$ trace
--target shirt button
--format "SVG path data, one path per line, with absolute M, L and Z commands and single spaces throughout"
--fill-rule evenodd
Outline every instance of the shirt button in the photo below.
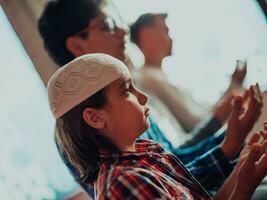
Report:
M 164 157 L 160 159 L 162 160 L 160 161 L 165 162 L 165 158 Z
M 148 156 L 151 157 L 152 157 L 152 153 L 149 151 L 147 151 Z

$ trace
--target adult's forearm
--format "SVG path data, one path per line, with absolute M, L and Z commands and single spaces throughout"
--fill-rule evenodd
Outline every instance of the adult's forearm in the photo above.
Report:
M 236 196 L 237 190 L 236 192 L 237 175 L 237 171 L 238 167 L 235 167 L 235 169 L 233 171 L 222 186 L 217 192 L 214 197 L 215 200 L 221 200 L 230 199 L 230 197 L 234 198 L 235 197 L 234 195 L 233 197 L 234 191 Z M 241 199 L 244 200 L 241 197 L 239 200 Z
M 234 190 L 231 195 L 229 199 L 230 200 L 242 200 L 240 199 L 245 200 L 250 200 L 253 193 L 250 194 L 241 190 L 237 185 L 234 189 Z
M 203 120 L 189 133 L 193 135 L 192 139 L 181 146 L 184 147 L 191 146 L 196 144 L 209 136 L 214 135 L 220 129 L 222 124 L 215 118 L 212 116 L 208 116 Z M 222 130 L 219 132 L 223 131 L 225 130 Z

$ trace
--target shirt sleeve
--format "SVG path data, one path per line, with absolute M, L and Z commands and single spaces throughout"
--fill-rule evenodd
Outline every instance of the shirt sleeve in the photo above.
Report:
M 201 156 L 197 158 L 191 162 L 186 164 L 187 169 L 191 172 L 193 176 L 197 179 L 206 190 L 211 191 L 216 191 L 223 183 L 233 170 L 234 164 L 231 164 L 226 157 L 219 147 L 217 146 Z
M 197 158 L 201 156 L 212 149 L 216 147 L 223 141 L 225 134 L 225 130 L 221 129 L 215 134 L 211 136 L 210 136 L 194 145 L 189 147 L 183 147 L 176 148 L 172 146 L 169 147 L 170 151 L 174 154 L 185 164 L 191 162 Z
M 142 174 L 141 173 L 137 173 L 133 171 L 134 172 L 125 172 L 120 175 L 110 184 L 108 188 L 108 192 L 105 195 L 105 199 L 144 199 L 144 200 L 151 199 L 170 199 L 172 198 L 168 192 L 164 189 L 164 185 L 155 177 L 154 176 L 150 176 L 146 173 Z
M 206 138 L 212 135 L 218 131 L 221 128 L 222 124 L 213 116 L 210 115 L 205 118 L 199 123 L 198 122 L 197 126 L 189 133 L 194 136 L 182 146 L 184 147 L 194 145 Z

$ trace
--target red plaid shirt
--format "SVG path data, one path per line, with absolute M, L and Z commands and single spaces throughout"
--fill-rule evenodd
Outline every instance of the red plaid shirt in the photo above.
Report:
M 100 170 L 98 178 L 94 186 L 95 190 L 96 199 L 145 199 L 143 200 L 152 199 L 177 199 L 181 200 L 202 199 L 208 200 L 212 199 L 209 195 L 184 166 L 176 157 L 171 154 L 164 152 L 164 149 L 159 144 L 146 140 L 138 140 L 136 143 L 136 152 L 122 152 L 121 155 L 115 154 L 101 153 L 101 157 L 105 157 L 105 161 L 100 166 Z

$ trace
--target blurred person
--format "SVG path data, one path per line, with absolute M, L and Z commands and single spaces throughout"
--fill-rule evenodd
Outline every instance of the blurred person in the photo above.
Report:
M 187 91 L 170 83 L 162 68 L 163 59 L 171 55 L 172 53 L 172 40 L 169 34 L 169 30 L 166 22 L 167 14 L 163 13 L 158 14 L 149 13 L 141 15 L 131 26 L 130 31 L 131 32 L 131 41 L 135 43 L 141 50 L 144 56 L 145 60 L 144 66 L 141 69 L 137 74 L 136 77 L 142 86 L 152 92 L 163 101 L 179 122 L 186 131 L 191 131 L 203 118 L 208 113 L 207 109 L 202 107 L 191 97 Z M 233 90 L 241 87 L 246 74 L 246 67 L 241 71 L 238 67 L 234 73 L 233 73 L 230 85 L 218 103 L 213 109 L 214 115 L 223 123 L 229 116 L 231 108 L 230 104 Z M 223 101 L 227 102 L 219 112 L 218 107 Z

